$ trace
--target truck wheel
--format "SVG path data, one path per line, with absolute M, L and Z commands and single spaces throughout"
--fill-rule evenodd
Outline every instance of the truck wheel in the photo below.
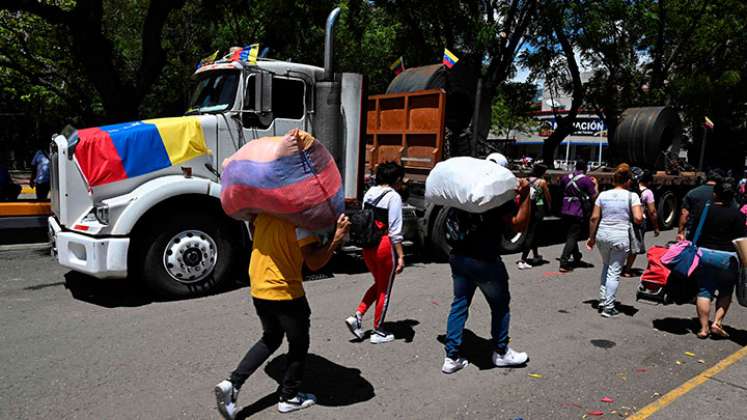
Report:
M 451 245 L 447 242 L 446 237 L 445 225 L 447 212 L 447 208 L 442 208 L 436 216 L 431 229 L 430 236 L 430 242 L 432 253 L 435 259 L 442 262 L 448 260 L 448 257 L 452 249 Z
M 668 230 L 672 228 L 677 224 L 678 218 L 678 203 L 677 196 L 671 191 L 665 191 L 659 199 L 659 202 L 657 208 L 661 230 Z
M 231 232 L 230 224 L 219 217 L 210 216 L 209 213 L 181 213 L 161 223 L 149 235 L 145 235 L 142 242 L 144 257 L 142 263 L 141 272 L 147 286 L 155 292 L 166 297 L 179 298 L 198 296 L 217 290 L 232 279 L 233 271 L 233 262 L 239 260 L 236 247 L 238 243 Z
M 515 233 L 510 232 L 502 234 L 501 248 L 504 253 L 514 253 L 520 251 L 522 248 L 526 239 L 526 232 L 521 232 Z

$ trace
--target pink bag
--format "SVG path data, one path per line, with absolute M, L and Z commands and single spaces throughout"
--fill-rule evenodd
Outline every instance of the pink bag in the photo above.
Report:
M 660 260 L 663 265 L 668 266 L 674 262 L 674 261 L 680 254 L 691 246 L 691 241 L 684 240 L 671 245 L 666 252 L 662 255 Z M 687 275 L 690 276 L 697 267 L 700 261 L 700 257 L 701 253 L 699 249 L 698 250 L 693 257 L 692 263 L 688 269 Z

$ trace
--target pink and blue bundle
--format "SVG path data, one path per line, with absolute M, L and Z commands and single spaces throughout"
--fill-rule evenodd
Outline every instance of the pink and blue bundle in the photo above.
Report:
M 307 133 L 293 129 L 288 135 L 281 137 L 266 137 L 251 141 L 223 162 L 221 202 L 226 213 L 235 219 L 250 220 L 255 214 L 266 213 L 288 221 L 298 227 L 317 232 L 328 230 L 334 226 L 338 216 L 344 209 L 344 196 L 340 173 L 332 156 L 320 142 Z

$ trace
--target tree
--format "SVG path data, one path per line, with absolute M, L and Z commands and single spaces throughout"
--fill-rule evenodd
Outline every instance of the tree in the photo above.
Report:
M 137 68 L 131 69 L 124 65 L 127 61 L 122 47 L 109 36 L 110 29 L 104 25 L 105 11 L 103 0 L 81 0 L 74 2 L 49 2 L 34 0 L 7 0 L 0 6 L 2 10 L 28 13 L 38 17 L 69 34 L 69 51 L 85 73 L 87 78 L 99 94 L 104 109 L 109 119 L 123 121 L 137 118 L 143 100 L 159 76 L 167 60 L 162 44 L 162 33 L 169 14 L 183 6 L 186 0 L 172 0 L 150 1 L 146 8 L 142 22 L 140 53 Z M 116 15 L 116 10 L 108 10 Z
M 536 96 L 537 86 L 530 82 L 519 83 L 506 82 L 501 86 L 492 106 L 491 128 L 500 136 L 508 138 L 513 131 L 527 131 L 533 129 L 537 125 L 535 120 L 528 115 L 531 110 L 531 101 Z
M 540 77 L 544 80 L 545 88 L 553 92 L 571 92 L 572 96 L 571 106 L 567 113 L 561 116 L 554 107 L 556 126 L 551 135 L 544 140 L 542 154 L 544 163 L 550 168 L 554 168 L 554 161 L 555 151 L 565 138 L 574 131 L 574 124 L 584 99 L 584 90 L 580 72 L 576 57 L 576 50 L 575 41 L 579 32 L 575 15 L 576 9 L 568 0 L 561 2 L 545 2 L 539 9 L 538 18 L 532 26 L 530 37 L 531 51 L 527 50 L 522 55 L 521 60 L 523 64 L 531 69 L 534 77 Z

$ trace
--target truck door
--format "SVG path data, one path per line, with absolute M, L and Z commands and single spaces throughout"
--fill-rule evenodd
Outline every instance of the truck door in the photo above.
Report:
M 303 80 L 295 78 L 275 75 L 268 73 L 256 74 L 250 74 L 247 79 L 242 118 L 245 137 L 247 141 L 266 136 L 278 136 L 283 135 L 293 128 L 307 130 L 306 105 L 307 86 Z M 259 79 L 272 77 L 270 82 Z

